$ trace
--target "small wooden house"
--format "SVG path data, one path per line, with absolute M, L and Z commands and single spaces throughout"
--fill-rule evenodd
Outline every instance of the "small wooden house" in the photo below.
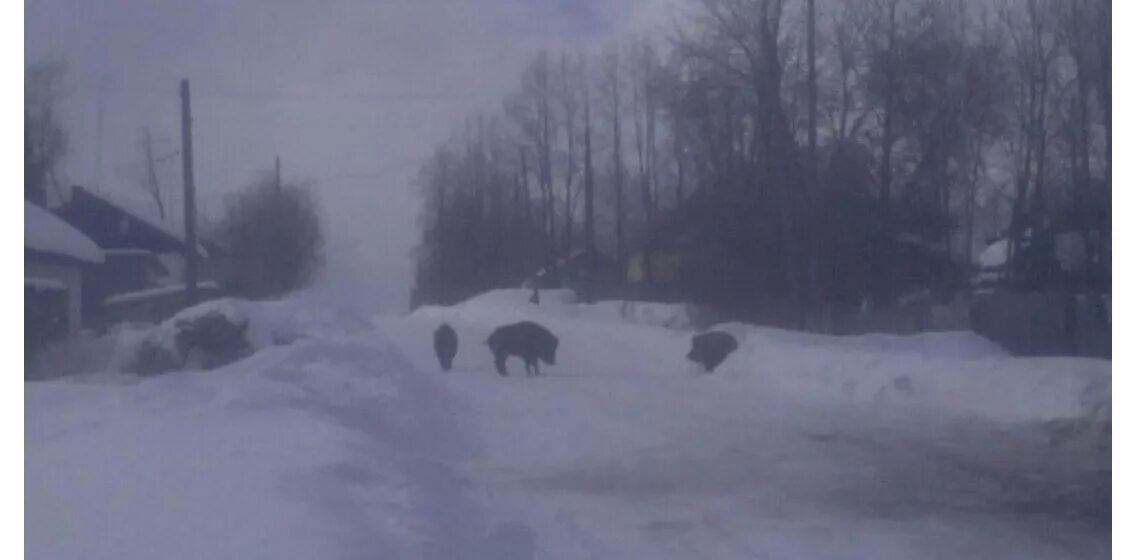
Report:
M 93 271 L 104 262 L 104 253 L 93 241 L 46 209 L 25 201 L 24 231 L 25 253 L 24 257 L 25 295 L 25 339 L 28 344 L 35 344 L 76 332 L 82 324 L 84 286 Z
M 90 285 L 83 303 L 91 317 L 106 315 L 102 319 L 112 322 L 126 317 L 103 305 L 109 301 L 131 301 L 136 308 L 140 304 L 137 298 L 125 298 L 121 296 L 140 295 L 171 300 L 160 305 L 161 312 L 155 311 L 151 319 L 156 320 L 178 308 L 180 287 L 184 286 L 186 244 L 183 230 L 169 221 L 163 220 L 142 201 L 131 198 L 127 193 L 94 192 L 79 186 L 73 186 L 68 198 L 57 211 L 58 215 L 95 242 L 104 252 L 106 259 L 90 276 Z M 217 292 L 215 283 L 206 284 L 209 274 L 208 252 L 201 242 L 196 246 L 199 266 L 198 285 L 207 285 L 210 292 Z M 132 310 L 128 314 L 132 319 L 149 313 Z

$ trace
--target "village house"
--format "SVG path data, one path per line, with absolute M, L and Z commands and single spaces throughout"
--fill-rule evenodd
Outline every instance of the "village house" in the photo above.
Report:
M 25 200 L 24 234 L 25 248 L 24 262 L 25 314 L 25 348 L 33 349 L 48 341 L 77 332 L 83 323 L 83 301 L 86 282 L 96 268 L 104 263 L 104 254 L 95 242 L 47 210 Z
M 73 186 L 67 199 L 56 211 L 59 216 L 95 242 L 105 255 L 105 261 L 92 271 L 83 305 L 93 323 L 104 324 L 125 320 L 159 320 L 175 312 L 185 304 L 185 263 L 186 243 L 183 231 L 173 223 L 162 219 L 143 204 L 122 193 L 94 192 L 80 186 Z M 197 248 L 199 270 L 197 287 L 202 297 L 213 296 L 219 293 L 219 286 L 213 281 L 209 253 L 199 241 Z

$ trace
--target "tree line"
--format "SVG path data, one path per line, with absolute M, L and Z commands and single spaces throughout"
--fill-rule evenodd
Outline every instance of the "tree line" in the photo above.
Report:
M 487 289 L 516 284 L 534 271 L 572 254 L 603 252 L 624 266 L 633 250 L 641 253 L 649 285 L 660 233 L 679 226 L 689 238 L 684 280 L 692 298 L 736 306 L 771 298 L 789 302 L 800 322 L 827 306 L 890 301 L 916 287 L 951 293 L 963 287 L 981 239 L 980 221 L 992 219 L 1011 245 L 1010 279 L 1022 288 L 1052 284 L 1054 232 L 1080 231 L 1088 241 L 1090 288 L 1107 291 L 1111 270 L 1111 6 L 1106 0 L 1002 0 L 988 3 L 963 0 L 692 0 L 690 15 L 667 30 L 614 42 L 598 52 L 536 52 L 521 74 L 518 89 L 503 100 L 501 112 L 469 116 L 422 167 L 418 182 L 424 201 L 415 301 L 449 303 Z M 944 256 L 938 267 L 915 262 L 929 254 Z

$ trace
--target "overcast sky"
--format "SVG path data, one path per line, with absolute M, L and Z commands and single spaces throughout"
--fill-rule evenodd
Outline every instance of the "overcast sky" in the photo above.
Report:
M 190 78 L 193 102 L 195 171 L 201 205 L 215 210 L 225 194 L 250 182 L 280 155 L 285 178 L 312 180 L 326 216 L 329 261 L 323 285 L 376 310 L 399 311 L 406 308 L 413 269 L 410 252 L 417 240 L 417 196 L 407 187 L 419 161 L 467 115 L 479 109 L 498 110 L 501 96 L 518 85 L 520 66 L 536 49 L 598 44 L 667 22 L 673 0 L 240 0 L 30 0 L 25 3 L 25 62 L 58 59 L 67 64 L 67 97 L 61 109 L 72 143 L 63 171 L 68 183 L 129 191 L 140 168 L 139 136 L 143 126 L 151 130 L 159 157 L 180 148 L 178 80 Z M 166 189 L 180 191 L 180 159 L 170 158 L 160 163 L 160 177 Z M 97 140 L 100 106 L 102 111 L 101 158 Z

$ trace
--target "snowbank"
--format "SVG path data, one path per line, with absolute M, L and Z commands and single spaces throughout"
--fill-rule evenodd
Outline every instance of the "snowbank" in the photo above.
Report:
M 186 284 L 175 284 L 165 286 L 132 292 L 123 293 L 108 297 L 104 301 L 104 305 L 111 305 L 136 302 L 157 297 L 164 297 L 175 293 L 184 292 L 186 288 Z M 197 284 L 198 288 L 215 290 L 219 288 L 216 282 L 206 281 Z
M 147 325 L 131 324 L 115 325 L 105 333 L 99 334 L 87 331 L 50 343 L 33 358 L 33 362 L 27 365 L 25 379 L 47 379 L 99 372 L 124 372 L 129 367 L 137 352 L 139 346 L 153 327 Z
M 981 267 L 986 268 L 990 268 L 1003 266 L 1008 262 L 1010 246 L 1009 241 L 1005 239 L 999 239 L 987 246 L 980 254 L 978 260 Z
M 858 335 L 844 335 L 836 336 L 786 330 L 733 322 L 714 325 L 711 329 L 729 332 L 741 341 L 750 338 L 783 344 L 792 347 L 811 348 L 826 351 L 841 351 L 879 353 L 908 354 L 964 359 L 1006 357 L 1011 355 L 996 343 L 971 331 L 951 331 L 919 333 L 910 335 L 898 335 L 877 333 Z
M 205 302 L 183 310 L 158 325 L 132 323 L 117 325 L 102 334 L 87 332 L 53 343 L 39 354 L 27 373 L 29 379 L 49 379 L 80 374 L 108 372 L 126 372 L 136 368 L 139 355 L 143 350 L 160 351 L 172 356 L 177 354 L 176 336 L 178 322 L 191 322 L 211 313 L 221 313 L 230 324 L 248 324 L 245 336 L 249 352 L 254 353 L 269 347 L 292 343 L 304 339 L 335 339 L 357 334 L 369 327 L 364 320 L 340 309 L 293 297 L 289 299 L 256 302 L 234 298 L 222 298 Z
M 1081 232 L 1062 232 L 1053 235 L 1054 249 L 1054 255 L 1062 270 L 1069 271 L 1083 270 L 1088 260 L 1087 244 Z M 1008 239 L 1003 238 L 995 241 L 986 247 L 979 255 L 979 265 L 984 268 L 994 268 L 1006 265 L 1009 260 L 1010 244 Z M 1024 240 L 1028 241 L 1028 234 Z
M 182 371 L 159 377 L 86 376 L 25 385 L 25 545 L 27 558 L 189 559 L 194 558 L 505 558 L 491 554 L 482 517 L 463 494 L 464 484 L 450 469 L 466 452 L 451 416 L 462 410 L 392 350 L 351 340 L 321 340 L 266 351 L 220 370 L 221 376 Z
M 1111 398 L 1111 370 L 1109 361 L 1067 358 L 1015 358 L 987 339 L 968 331 L 891 335 L 828 336 L 727 322 L 711 328 L 732 333 L 741 345 L 707 382 L 732 384 L 738 391 L 822 403 L 852 403 L 868 406 L 896 406 L 939 414 L 970 415 L 1008 422 L 1034 422 L 1081 417 Z M 542 291 L 541 306 L 530 304 L 526 290 L 496 290 L 451 307 L 427 307 L 417 310 L 411 317 L 431 324 L 447 320 L 480 340 L 495 326 L 520 320 L 535 320 L 551 328 L 559 337 L 568 367 L 587 372 L 621 371 L 646 372 L 651 375 L 690 375 L 694 370 L 684 357 L 689 345 L 690 319 L 681 305 L 624 302 L 574 303 L 569 291 Z
M 472 473 L 498 509 L 516 508 L 536 530 L 539 558 L 871 558 L 1108 558 L 1109 362 L 1077 359 L 1017 359 L 970 333 L 931 333 L 915 336 L 822 336 L 733 323 L 714 327 L 736 334 L 742 346 L 711 375 L 684 360 L 692 332 L 614 319 L 602 306 L 577 305 L 552 292 L 536 307 L 519 291 L 487 294 L 450 308 L 423 309 L 407 317 L 375 319 L 376 329 L 399 345 L 420 369 L 446 381 L 476 407 L 472 419 L 484 450 Z M 561 338 L 556 363 L 535 379 L 522 376 L 516 363 L 508 379 L 494 373 L 490 352 L 480 343 L 494 326 L 522 318 L 535 319 Z M 452 372 L 442 373 L 431 349 L 431 331 L 444 319 L 458 331 L 459 351 Z
M 36 251 L 70 257 L 80 261 L 91 263 L 100 263 L 104 261 L 103 252 L 92 240 L 47 210 L 25 201 L 24 234 L 24 248 Z
M 964 332 L 904 337 L 824 337 L 735 324 L 718 326 L 738 335 L 742 347 L 713 374 L 701 375 L 683 358 L 692 331 L 669 328 L 665 305 L 641 314 L 620 312 L 621 305 L 579 305 L 555 291 L 538 308 L 520 291 L 490 294 L 458 306 L 374 319 L 372 332 L 349 311 L 297 298 L 272 303 L 220 299 L 185 310 L 180 319 L 217 315 L 249 323 L 249 335 L 267 348 L 209 374 L 183 371 L 149 379 L 101 373 L 25 385 L 25 542 L 27 558 L 427 558 L 431 559 L 781 557 L 828 558 L 1106 558 L 1109 534 L 1100 506 L 1107 505 L 1108 463 L 1076 444 L 1080 433 L 1110 434 L 1110 385 L 1108 361 L 1012 358 L 973 344 Z M 481 342 L 494 325 L 521 317 L 539 319 L 562 337 L 557 363 L 539 378 L 498 377 Z M 438 373 L 429 335 L 441 318 L 453 322 L 461 342 L 453 373 Z M 280 334 L 302 336 L 293 345 L 271 345 Z M 1067 439 L 1051 445 L 1046 434 Z

